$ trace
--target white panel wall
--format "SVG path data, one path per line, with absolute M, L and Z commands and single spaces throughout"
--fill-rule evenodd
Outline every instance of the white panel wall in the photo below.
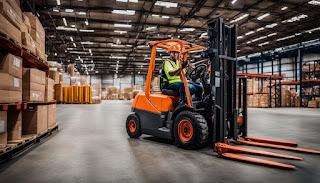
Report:
M 141 75 L 127 75 L 123 77 L 119 78 L 114 78 L 114 76 L 112 75 L 103 75 L 102 78 L 102 88 L 106 88 L 110 86 L 114 86 L 120 89 L 128 87 L 135 85 L 144 85 L 145 83 L 145 76 Z

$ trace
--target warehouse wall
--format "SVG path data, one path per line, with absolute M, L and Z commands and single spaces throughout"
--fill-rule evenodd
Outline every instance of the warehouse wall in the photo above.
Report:
M 281 60 L 281 74 L 287 76 L 287 80 L 294 80 L 295 76 L 295 70 L 294 66 L 295 58 L 293 57 L 291 58 L 282 58 Z M 267 62 L 263 62 L 263 69 L 261 66 L 262 66 L 262 63 L 259 63 L 259 69 L 257 64 L 248 64 L 247 67 L 247 72 L 250 73 L 256 73 L 271 74 L 272 72 L 272 62 L 270 61 L 265 61 Z M 320 60 L 320 54 L 304 54 L 303 57 L 303 63 L 310 62 L 308 61 Z M 279 70 L 280 68 L 279 66 L 280 62 L 278 60 L 274 60 L 273 70 L 274 74 L 279 74 Z M 299 65 L 298 63 L 298 69 L 297 74 L 299 77 Z M 245 70 L 245 67 L 241 68 L 240 67 L 240 71 Z
M 144 85 L 145 83 L 145 76 L 143 75 L 126 75 L 120 78 L 114 78 L 114 76 L 112 75 L 103 75 L 102 74 L 101 79 L 102 88 L 106 88 L 110 86 L 114 86 L 120 89 L 128 87 L 135 85 Z

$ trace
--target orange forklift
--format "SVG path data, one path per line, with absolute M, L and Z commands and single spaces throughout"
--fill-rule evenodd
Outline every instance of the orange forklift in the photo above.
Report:
M 294 151 L 305 153 L 320 154 L 320 151 L 300 148 L 297 147 L 297 143 L 290 141 L 278 141 L 269 139 L 250 137 L 247 133 L 247 82 L 246 77 L 237 77 L 236 71 L 237 63 L 237 25 L 228 26 L 224 23 L 222 17 L 208 22 L 208 46 L 205 47 L 177 39 L 164 40 L 151 43 L 152 49 L 146 82 L 145 92 L 137 95 L 134 100 L 132 106 L 132 113 L 127 117 L 126 126 L 128 135 L 132 138 L 139 138 L 142 134 L 146 134 L 174 141 L 177 146 L 186 149 L 197 149 L 209 144 L 220 157 L 280 168 L 295 169 L 294 165 L 287 164 L 274 161 L 241 155 L 237 153 L 288 159 L 297 160 L 302 160 L 302 158 L 294 156 L 252 149 L 242 147 L 239 145 L 248 145 Z M 179 97 L 177 92 L 163 88 L 163 74 L 160 70 L 160 83 L 161 93 L 151 93 L 151 82 L 155 68 L 155 59 L 157 55 L 157 47 L 168 51 L 171 45 L 176 45 L 180 48 L 179 59 L 180 63 L 189 62 L 188 55 L 193 52 L 201 52 L 206 61 L 198 64 L 187 72 L 187 77 L 184 72 L 180 72 L 180 77 L 183 82 L 186 94 L 187 104 L 181 106 L 179 102 Z M 203 87 L 203 95 L 201 100 L 193 100 L 188 88 L 188 82 L 200 82 Z

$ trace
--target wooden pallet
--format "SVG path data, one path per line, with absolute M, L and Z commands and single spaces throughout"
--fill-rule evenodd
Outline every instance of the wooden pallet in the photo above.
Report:
M 15 103 L 0 103 L 0 111 L 7 111 L 10 107 L 11 109 L 11 107 L 16 109 L 17 110 L 23 110 L 27 109 L 27 103 L 25 102 L 17 102 Z
M 7 146 L 3 148 L 0 148 L 0 163 L 5 162 L 13 158 L 14 157 L 18 156 L 27 149 L 28 149 L 37 144 L 41 141 L 45 139 L 58 131 L 58 125 L 55 126 L 40 134 L 37 134 L 23 135 L 21 139 L 9 141 L 8 142 Z

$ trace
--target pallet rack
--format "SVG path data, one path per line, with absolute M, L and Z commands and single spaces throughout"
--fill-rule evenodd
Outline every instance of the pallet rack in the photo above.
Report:
M 257 73 L 239 73 L 238 72 L 237 77 L 243 78 L 244 77 L 251 79 L 257 79 L 259 80 L 259 84 L 261 83 L 259 91 L 256 93 L 247 93 L 247 95 L 262 94 L 269 94 L 269 103 L 268 105 L 271 109 L 272 105 L 272 100 L 274 100 L 275 106 L 279 105 L 280 104 L 281 106 L 281 87 L 279 87 L 276 85 L 272 85 L 272 83 L 281 83 L 282 81 L 285 77 L 280 75 L 259 74 Z M 261 91 L 261 88 L 263 88 L 263 82 L 260 82 L 263 80 L 268 80 L 269 82 L 269 92 L 265 92 Z M 273 86 L 275 91 L 274 96 L 272 94 L 272 88 Z
M 10 54 L 21 57 L 23 61 L 22 63 L 23 67 L 28 68 L 36 68 L 40 70 L 44 71 L 48 74 L 49 67 L 47 63 L 46 63 L 38 57 L 16 43 L 13 40 L 2 34 L 0 34 L 0 55 L 11 53 Z M 58 130 L 58 125 L 57 125 L 39 134 L 22 135 L 22 138 L 18 140 L 8 141 L 8 145 L 4 148 L 0 148 L 0 162 L 6 161 L 14 157 L 34 145 L 40 142 L 44 138 L 49 136 Z M 56 104 L 56 101 L 48 102 L 31 102 L 21 101 L 23 102 L 9 103 L 0 103 L 0 111 L 4 111 L 13 110 L 20 111 L 25 110 L 29 107 L 27 106 L 43 105 Z

